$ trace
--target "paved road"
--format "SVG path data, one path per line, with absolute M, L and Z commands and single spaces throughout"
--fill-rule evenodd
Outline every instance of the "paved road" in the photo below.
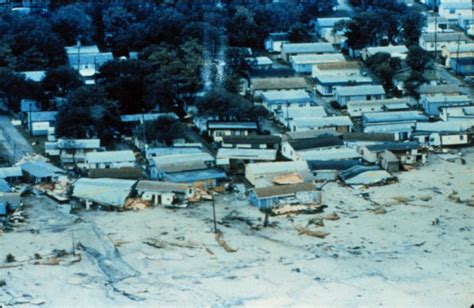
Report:
M 436 64 L 436 69 L 438 72 L 439 76 L 441 79 L 445 79 L 447 82 L 447 84 L 458 85 L 465 89 L 471 98 L 471 99 L 474 98 L 474 88 L 472 87 L 467 86 L 466 84 L 461 78 L 450 72 L 445 68 L 438 64 L 437 66 Z
M 33 154 L 34 152 L 33 148 L 29 143 L 18 131 L 11 123 L 11 118 L 2 114 L 0 117 L 0 142 L 9 154 L 10 155 L 9 159 L 15 162 L 19 161 L 24 155 L 29 154 Z

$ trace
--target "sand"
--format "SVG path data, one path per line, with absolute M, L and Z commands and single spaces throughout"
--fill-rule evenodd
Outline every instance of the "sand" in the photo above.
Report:
M 58 205 L 44 197 L 29 198 L 25 211 L 28 215 L 28 225 L 0 236 L 0 259 L 10 252 L 21 262 L 18 267 L 0 269 L 0 280 L 5 280 L 6 286 L 0 288 L 0 305 L 24 303 L 28 306 L 44 303 L 46 307 L 81 306 L 229 306 L 240 305 L 254 307 L 296 305 L 300 306 L 363 307 L 383 306 L 467 307 L 474 303 L 474 241 L 471 234 L 474 229 L 474 207 L 468 206 L 466 200 L 474 200 L 474 150 L 465 152 L 466 164 L 448 162 L 430 154 L 427 164 L 414 170 L 397 174 L 400 182 L 386 186 L 366 188 L 351 188 L 332 182 L 323 187 L 323 200 L 327 207 L 322 214 L 270 217 L 271 228 L 262 228 L 263 214 L 232 195 L 221 195 L 216 200 L 218 227 L 227 245 L 237 251 L 228 253 L 218 244 L 213 233 L 211 204 L 205 202 L 191 208 L 178 210 L 155 208 L 132 212 L 82 211 L 75 215 L 68 214 L 68 205 Z M 81 246 L 75 251 L 83 257 L 80 262 L 69 265 L 35 265 L 25 261 L 36 253 L 46 255 L 56 248 L 71 251 L 73 246 Z M 298 234 L 297 227 L 329 233 L 324 239 Z M 340 220 L 323 220 L 324 226 L 307 225 L 312 218 L 322 218 L 334 212 L 339 216 Z M 148 238 L 166 244 L 162 249 L 145 244 Z

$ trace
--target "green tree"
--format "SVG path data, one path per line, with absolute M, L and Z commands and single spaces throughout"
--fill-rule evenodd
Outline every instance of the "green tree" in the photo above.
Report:
M 176 139 L 183 138 L 185 137 L 185 129 L 182 123 L 178 119 L 171 117 L 162 117 L 154 121 L 148 122 L 147 121 L 145 125 L 146 139 L 147 144 L 158 144 L 160 143 L 169 146 L 173 145 L 173 141 Z M 143 126 L 137 126 L 134 132 L 137 137 L 143 140 Z
M 47 69 L 45 77 L 41 82 L 44 90 L 53 96 L 65 97 L 71 91 L 76 89 L 80 87 L 84 84 L 80 76 L 76 70 L 74 70 L 67 66 L 62 66 L 62 67 Z
M 412 96 L 418 99 L 419 97 L 417 90 L 422 84 L 426 82 L 426 80 L 422 73 L 418 72 L 419 71 L 412 70 L 409 77 L 407 79 L 404 84 L 405 89 L 408 95 Z
M 58 137 L 69 138 L 78 138 L 76 139 L 98 137 L 107 142 L 112 140 L 113 133 L 119 126 L 119 119 L 117 111 L 117 105 L 115 102 L 108 100 L 104 90 L 100 87 L 96 86 L 83 86 L 72 92 L 68 97 L 68 102 L 59 107 L 56 128 L 56 133 Z
M 298 23 L 291 27 L 291 28 L 288 34 L 288 38 L 290 42 L 294 43 L 307 42 L 310 40 L 310 35 L 308 30 L 306 26 L 300 23 Z
M 55 11 L 51 18 L 52 29 L 58 34 L 67 45 L 73 45 L 80 39 L 82 43 L 87 44 L 91 43 L 92 25 L 92 19 L 87 13 L 84 5 L 76 3 L 60 7 L 57 11 Z
M 430 54 L 425 50 L 419 46 L 417 45 L 413 45 L 415 46 L 410 47 L 406 60 L 407 65 L 413 70 L 419 72 L 424 73 L 425 69 L 429 67 L 432 63 L 432 58 Z
M 398 58 L 393 58 L 387 53 L 377 53 L 367 59 L 366 63 L 369 69 L 382 80 L 385 88 L 387 90 L 391 89 L 393 85 L 392 79 L 396 72 L 400 69 L 401 65 L 401 60 Z
M 401 21 L 401 26 L 403 30 L 402 34 L 405 42 L 408 45 L 417 45 L 422 32 L 422 28 L 423 28 L 426 22 L 426 18 L 418 11 L 414 10 L 411 10 L 402 16 Z
M 248 9 L 242 6 L 237 8 L 235 13 L 229 21 L 227 27 L 229 38 L 230 44 L 234 46 L 249 47 L 260 47 L 258 36 L 259 30 L 255 22 L 254 18 L 254 14 Z

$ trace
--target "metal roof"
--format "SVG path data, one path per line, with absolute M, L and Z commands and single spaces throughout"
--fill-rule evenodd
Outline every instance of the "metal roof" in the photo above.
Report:
M 58 111 L 38 111 L 36 112 L 29 112 L 28 115 L 28 121 L 33 122 L 46 122 L 55 121 L 57 116 Z
M 136 114 L 132 114 L 124 115 L 120 116 L 122 122 L 128 123 L 129 122 L 154 121 L 161 118 L 166 118 L 179 119 L 177 115 L 175 113 L 169 112 L 171 113 L 156 113 Z
M 268 187 L 256 188 L 254 189 L 256 197 L 259 198 L 282 197 L 295 195 L 296 193 L 301 192 L 315 191 L 315 186 L 311 183 L 299 183 L 297 184 L 281 185 L 277 185 Z
M 226 174 L 223 172 L 216 169 L 208 168 L 210 169 L 191 171 L 175 173 L 165 173 L 163 176 L 164 179 L 171 182 L 182 183 L 190 183 L 200 181 L 213 180 L 222 179 L 226 178 Z
M 22 99 L 20 105 L 21 103 L 21 112 L 37 112 L 41 110 L 40 107 L 40 105 L 38 101 L 30 99 Z
M 438 94 L 430 96 L 425 96 L 423 97 L 423 101 L 430 103 L 453 103 L 468 102 L 472 102 L 472 101 L 469 96 L 465 95 L 444 95 L 441 93 Z
M 288 142 L 292 148 L 296 151 L 306 150 L 311 149 L 325 147 L 331 147 L 342 146 L 343 144 L 342 140 L 337 137 L 329 135 L 323 135 L 318 137 L 305 139 L 293 140 Z
M 127 180 L 103 178 L 97 179 L 81 178 L 74 183 L 73 196 L 77 198 L 94 202 L 99 204 L 118 207 L 123 207 L 127 198 L 130 194 L 132 189 L 136 182 L 133 180 Z
M 5 180 L 0 178 L 0 193 L 11 192 L 11 188 L 9 184 Z
M 344 133 L 343 138 L 343 140 L 347 142 L 354 141 L 378 141 L 382 142 L 391 141 L 395 141 L 395 137 L 394 134 L 386 133 L 375 133 L 353 132 L 347 132 L 349 133 Z
M 416 122 L 406 122 L 400 123 L 392 122 L 394 123 L 386 124 L 387 123 L 369 125 L 364 127 L 364 132 L 367 133 L 394 133 L 392 134 L 403 132 L 412 132 Z
M 323 28 L 334 27 L 336 23 L 337 23 L 340 21 L 348 21 L 351 19 L 348 17 L 327 17 L 323 18 L 317 18 L 316 21 L 317 26 Z
M 355 149 L 347 147 L 340 147 L 338 148 L 333 148 L 325 150 L 311 150 L 303 151 L 299 152 L 303 159 L 308 161 L 315 160 L 323 161 L 332 160 L 338 160 L 355 159 L 360 157 L 360 155 Z
M 329 117 L 306 117 L 296 118 L 291 121 L 291 126 L 295 126 L 300 129 L 305 128 L 321 128 L 335 126 L 352 126 L 353 124 L 351 120 L 348 116 L 333 116 Z
M 403 54 L 408 53 L 408 49 L 406 46 L 402 45 L 398 45 L 396 46 L 387 46 L 371 47 L 367 47 L 367 51 L 368 53 L 373 55 L 373 54 L 381 52 L 382 53 L 387 53 L 391 54 L 394 53 L 398 53 Z
M 13 177 L 21 177 L 23 173 L 21 167 L 3 167 L 5 168 L 0 168 L 0 179 L 3 179 Z
M 277 152 L 275 149 L 257 149 L 235 148 L 219 148 L 217 155 L 217 160 L 226 159 L 252 160 L 265 161 L 275 161 Z
M 350 159 L 348 160 L 328 160 L 324 161 L 318 160 L 314 160 L 308 161 L 308 164 L 311 170 L 345 170 L 350 168 L 356 165 L 360 165 L 361 164 L 360 160 L 356 159 Z
M 278 144 L 282 141 L 280 136 L 272 135 L 247 135 L 245 136 L 223 136 L 223 140 L 222 143 L 225 144 L 249 144 L 253 145 L 268 144 Z
M 336 87 L 336 95 L 339 96 L 352 96 L 373 95 L 384 95 L 385 93 L 383 86 L 379 85 L 361 85 L 359 86 L 350 86 Z
M 388 106 L 394 104 L 396 105 L 401 104 L 410 104 L 410 99 L 408 98 L 399 98 L 395 99 L 388 99 L 374 100 L 366 101 L 368 100 L 352 101 L 348 102 L 347 105 L 348 108 L 352 108 L 370 106 Z
M 416 126 L 416 131 L 431 131 L 442 132 L 444 131 L 459 132 L 468 130 L 474 127 L 474 119 L 460 119 L 458 120 L 453 120 L 433 122 L 417 123 Z
M 302 100 L 311 101 L 311 97 L 309 95 L 305 90 L 299 89 L 297 90 L 274 90 L 263 92 L 261 95 L 263 100 L 267 101 L 268 102 L 278 101 L 282 101 L 286 102 L 294 100 L 298 101 Z
M 422 113 L 417 111 L 394 111 L 390 112 L 363 112 L 362 117 L 364 123 L 374 123 L 395 122 L 421 121 L 427 121 L 429 118 Z
M 245 169 L 246 167 L 246 172 L 252 173 L 255 176 L 271 173 L 287 173 L 303 171 L 308 171 L 308 164 L 304 161 L 289 161 L 287 162 L 276 162 L 258 163 L 254 163 L 246 164 Z
M 358 62 L 356 61 L 343 61 L 339 62 L 321 63 L 319 63 L 315 65 L 317 69 L 317 70 L 324 71 L 328 71 L 330 72 L 336 70 L 351 70 L 358 71 L 360 70 L 360 66 Z
M 327 115 L 325 108 L 322 106 L 309 106 L 304 107 L 285 107 L 279 110 L 275 110 L 280 120 L 281 121 L 285 121 L 288 119 L 304 117 L 326 117 Z
M 438 43 L 445 42 L 457 42 L 458 40 L 463 41 L 467 41 L 471 42 L 471 40 L 462 32 L 438 32 L 435 39 L 435 33 L 422 33 L 421 38 L 426 42 L 434 42 L 436 38 Z
M 292 132 L 288 132 L 285 134 L 289 137 L 288 138 L 293 140 L 310 138 L 317 137 L 323 135 L 341 136 L 342 134 L 333 129 L 314 129 L 316 130 L 311 130 Z
M 142 191 L 153 192 L 172 192 L 185 193 L 192 187 L 189 185 L 184 184 L 180 184 L 169 182 L 154 181 L 142 180 L 144 181 L 139 181 L 136 187 L 136 190 L 140 192 Z
M 315 77 L 316 81 L 316 82 L 326 84 L 324 83 L 334 84 L 338 84 L 338 83 L 342 84 L 354 82 L 355 83 L 371 83 L 374 81 L 369 77 L 365 77 L 359 74 L 341 74 L 335 75 L 328 73 L 324 74 L 319 74 Z
M 382 170 L 377 166 L 363 166 L 359 165 L 350 168 L 339 173 L 339 177 L 348 185 L 371 185 L 386 181 L 394 178 L 391 174 L 384 170 Z
M 85 157 L 85 161 L 90 164 L 106 163 L 121 162 L 131 162 L 136 160 L 134 153 L 130 150 L 124 150 L 120 151 L 112 151 L 98 152 L 94 152 L 86 153 Z
M 57 142 L 57 147 L 60 149 L 97 149 L 101 147 L 100 144 L 100 139 L 58 139 Z
M 39 178 L 44 178 L 58 175 L 59 174 L 65 174 L 65 171 L 52 165 L 52 164 L 40 161 L 26 161 L 28 162 L 24 162 L 19 165 L 23 171 L 34 177 Z
M 291 58 L 291 62 L 298 65 L 309 64 L 327 63 L 345 61 L 345 58 L 343 54 L 337 53 L 333 53 L 329 54 L 301 55 L 292 56 Z
M 24 71 L 20 73 L 23 74 L 27 80 L 30 80 L 36 82 L 40 82 L 44 79 L 46 75 L 46 71 Z
M 287 43 L 282 45 L 282 52 L 287 53 L 327 53 L 336 52 L 336 50 L 332 44 L 330 43 L 318 42 L 320 43 Z
M 257 123 L 252 121 L 250 122 L 230 122 L 212 121 L 208 121 L 207 125 L 209 130 L 210 129 L 231 129 L 229 130 L 236 129 L 251 129 L 255 130 L 258 128 Z
M 76 54 L 80 53 L 82 54 L 95 53 L 99 53 L 100 51 L 97 45 L 90 45 L 88 46 L 71 46 L 65 47 L 66 54 Z
M 378 152 L 382 152 L 386 150 L 391 151 L 406 151 L 420 148 L 422 146 L 418 143 L 420 142 L 413 141 L 409 142 L 391 142 L 368 145 L 366 147 L 369 151 Z

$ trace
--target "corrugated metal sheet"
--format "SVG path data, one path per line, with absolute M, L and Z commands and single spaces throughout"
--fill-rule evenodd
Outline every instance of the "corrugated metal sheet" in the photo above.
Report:
M 99 179 L 82 178 L 74 183 L 73 196 L 80 199 L 94 202 L 103 205 L 118 207 L 124 206 L 125 202 L 129 195 L 136 181 L 130 180 L 108 179 L 109 178 Z

